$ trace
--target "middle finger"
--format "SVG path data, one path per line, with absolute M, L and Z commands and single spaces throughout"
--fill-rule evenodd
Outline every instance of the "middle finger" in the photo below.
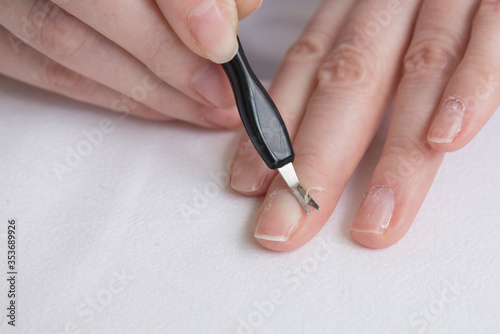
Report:
M 321 63 L 333 46 L 341 26 L 353 6 L 353 1 L 349 0 L 337 1 L 323 1 L 319 7 L 307 27 L 299 38 L 289 50 L 273 82 L 270 93 L 274 101 L 279 108 L 291 138 L 296 135 L 306 108 L 307 103 L 316 85 L 316 79 L 315 75 Z M 277 173 L 268 169 L 262 160 L 257 158 L 257 153 L 253 147 L 246 133 L 243 133 L 233 165 L 238 167 L 239 172 L 234 174 L 231 179 L 232 188 L 244 194 L 253 195 L 263 195 L 269 186 L 273 177 Z

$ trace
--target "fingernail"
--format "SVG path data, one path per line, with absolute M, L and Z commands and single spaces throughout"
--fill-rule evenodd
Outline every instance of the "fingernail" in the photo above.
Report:
M 255 192 L 261 188 L 268 173 L 269 173 L 269 169 L 265 163 L 259 158 L 258 154 L 253 147 L 251 142 L 248 140 L 241 145 L 238 151 L 237 160 L 236 164 L 240 167 L 231 175 L 231 187 L 238 192 L 247 193 Z
M 462 128 L 463 118 L 465 111 L 465 104 L 460 100 L 453 98 L 449 98 L 441 105 L 428 133 L 428 140 L 435 143 L 451 143 L 455 138 Z
M 204 0 L 189 13 L 188 22 L 191 33 L 201 50 L 205 53 L 208 58 L 217 63 L 223 63 L 228 61 L 233 58 L 237 51 L 238 46 L 236 37 L 237 21 L 237 17 L 236 8 L 232 8 L 230 5 L 223 7 L 219 4 L 217 0 Z
M 209 63 L 198 71 L 193 78 L 191 88 L 197 92 L 202 97 L 214 107 L 225 109 L 231 108 L 235 105 L 235 101 L 231 91 L 227 83 L 227 78 L 220 67 L 220 65 Z M 229 89 L 221 89 L 221 87 L 227 87 Z
M 294 196 L 287 190 L 282 190 L 270 196 L 269 201 L 262 213 L 257 225 L 254 235 L 257 239 L 272 241 L 284 242 L 288 241 L 291 235 L 298 225 L 302 215 L 302 210 Z
M 363 200 L 351 229 L 351 231 L 357 232 L 377 234 L 383 234 L 389 226 L 395 207 L 395 199 L 394 192 L 389 188 L 385 186 L 376 186 L 371 188 Z

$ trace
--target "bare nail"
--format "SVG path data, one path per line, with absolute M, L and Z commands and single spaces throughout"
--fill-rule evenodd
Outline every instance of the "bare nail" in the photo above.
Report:
M 453 98 L 449 98 L 441 105 L 428 133 L 428 140 L 435 143 L 451 143 L 455 138 L 462 128 L 463 118 L 465 111 L 465 104 L 460 100 Z
M 385 186 L 374 186 L 369 190 L 362 203 L 351 229 L 351 231 L 357 232 L 379 234 L 383 234 L 389 226 L 395 207 L 395 199 L 394 192 L 389 188 Z
M 291 235 L 299 223 L 302 216 L 302 210 L 294 196 L 287 190 L 283 190 L 271 195 L 269 201 L 262 214 L 257 225 L 254 236 L 258 239 L 272 241 L 284 242 L 288 241 Z

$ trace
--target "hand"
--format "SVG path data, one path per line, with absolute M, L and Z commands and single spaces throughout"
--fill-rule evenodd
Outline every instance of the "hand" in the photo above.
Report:
M 260 6 L 261 0 L 147 0 L 141 1 L 131 0 L 109 1 L 85 0 L 80 1 L 60 0 L 0 0 L 0 73 L 42 88 L 65 95 L 71 98 L 101 106 L 105 108 L 149 118 L 162 120 L 177 119 L 208 127 L 232 127 L 240 124 L 229 83 L 221 67 L 213 62 L 223 62 L 233 57 L 237 49 L 236 36 L 238 21 Z
M 296 156 L 294 164 L 301 183 L 307 187 L 321 186 L 324 191 L 310 190 L 322 210 L 305 215 L 281 178 L 273 171 L 269 171 L 259 159 L 253 159 L 247 136 L 242 138 L 234 163 L 238 170 L 231 180 L 232 187 L 248 196 L 268 193 L 254 223 L 255 238 L 265 247 L 279 251 L 290 251 L 303 245 L 319 232 L 332 213 L 344 188 L 370 143 L 391 101 L 396 100 L 384 148 L 351 229 L 353 238 L 365 247 L 380 248 L 392 245 L 405 235 L 423 202 L 445 153 L 462 148 L 474 137 L 500 104 L 500 2 L 490 0 L 424 0 L 420 1 L 378 0 L 371 1 L 325 0 L 302 35 L 288 53 L 273 83 L 271 93 L 281 112 L 293 139 Z

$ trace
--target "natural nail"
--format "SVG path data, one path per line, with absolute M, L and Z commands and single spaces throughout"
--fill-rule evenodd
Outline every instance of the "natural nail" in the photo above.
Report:
M 236 9 L 229 6 L 222 7 L 217 0 L 204 0 L 193 9 L 189 15 L 188 20 L 188 24 L 193 37 L 202 51 L 208 58 L 217 63 L 223 63 L 228 61 L 233 58 L 237 51 L 238 47 L 236 36 L 237 22 L 237 16 Z
M 302 210 L 294 196 L 287 190 L 282 190 L 270 196 L 269 201 L 260 217 L 254 234 L 255 238 L 263 240 L 272 241 L 284 242 L 288 241 L 291 235 L 299 223 L 302 216 Z
M 351 229 L 351 231 L 357 232 L 377 234 L 383 234 L 387 229 L 390 223 L 395 207 L 395 199 L 394 192 L 389 188 L 385 186 L 374 186 L 369 191 L 363 200 Z
M 465 104 L 460 100 L 453 98 L 449 98 L 441 105 L 428 133 L 428 140 L 435 143 L 451 143 L 455 138 L 462 128 L 463 119 L 465 111 Z
M 249 140 L 240 145 L 236 159 L 237 162 L 240 167 L 237 174 L 233 174 L 231 178 L 231 187 L 238 192 L 247 193 L 251 193 L 259 190 L 262 186 L 266 177 L 270 171 L 263 161 L 259 158 L 258 154 L 253 147 L 251 142 Z

